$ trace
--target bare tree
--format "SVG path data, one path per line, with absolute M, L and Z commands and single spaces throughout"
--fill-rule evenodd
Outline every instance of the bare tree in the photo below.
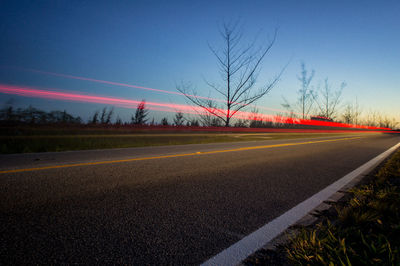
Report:
M 238 23 L 232 24 L 228 24 L 224 23 L 220 33 L 224 43 L 223 50 L 217 50 L 209 44 L 209 48 L 217 60 L 220 73 L 223 81 L 223 86 L 218 84 L 205 81 L 209 87 L 223 97 L 222 104 L 217 104 L 217 101 L 197 96 L 197 92 L 189 85 L 184 84 L 177 86 L 177 90 L 184 94 L 189 101 L 195 105 L 200 107 L 216 118 L 215 122 L 222 121 L 228 127 L 232 118 L 237 112 L 261 98 L 269 92 L 277 83 L 284 69 L 268 83 L 261 85 L 257 85 L 257 78 L 261 68 L 261 64 L 263 60 L 272 47 L 276 40 L 277 30 L 275 30 L 273 37 L 266 45 L 256 49 L 256 40 L 247 45 L 243 45 L 243 32 L 238 29 Z
M 202 109 L 202 111 L 198 111 L 196 110 L 199 119 L 202 125 L 207 127 L 214 126 L 221 126 L 222 124 L 222 120 L 221 118 L 214 115 L 218 108 L 217 109 L 216 104 L 214 101 L 210 100 L 206 100 L 203 102 L 207 109 Z
M 301 84 L 301 88 L 297 91 L 298 97 L 297 101 L 293 104 L 289 103 L 286 98 L 283 98 L 284 102 L 282 106 L 292 113 L 300 113 L 303 119 L 307 117 L 311 110 L 314 102 L 313 97 L 314 92 L 310 87 L 311 82 L 314 76 L 315 72 L 313 69 L 309 75 L 304 62 L 301 62 L 301 74 L 298 78 Z
M 260 114 L 258 109 L 256 107 L 251 110 L 251 111 L 248 118 L 249 122 L 249 127 L 252 128 L 259 128 L 263 127 L 263 118 Z
M 286 117 L 281 113 L 277 113 L 274 117 L 274 126 L 279 128 L 282 127 L 287 126 L 286 123 L 287 117 Z
M 360 118 L 362 111 L 360 106 L 358 102 L 358 100 L 356 97 L 355 104 L 353 106 L 353 116 L 354 118 L 353 123 L 357 125 L 360 123 Z
M 239 127 L 244 128 L 248 127 L 248 121 L 244 119 L 239 119 L 235 122 L 234 127 Z
M 199 115 L 199 119 L 202 125 L 202 126 L 209 127 L 221 127 L 222 125 L 222 120 L 218 117 L 217 117 L 212 114 L 205 111 L 204 113 Z
M 341 100 L 341 98 L 342 92 L 346 85 L 346 83 L 342 82 L 338 90 L 334 91 L 332 91 L 331 86 L 328 81 L 328 77 L 324 81 L 324 85 L 322 89 L 320 87 L 318 91 L 320 96 L 318 98 L 317 94 L 311 93 L 315 102 L 317 105 L 320 115 L 325 117 L 327 118 L 334 119 L 336 114 L 338 110 L 337 109 Z
M 369 109 L 365 115 L 364 120 L 364 124 L 368 126 L 378 126 L 380 118 L 380 113 L 374 110 L 370 109 L 370 111 Z
M 393 117 L 390 117 L 386 115 L 382 115 L 381 117 L 380 115 L 379 124 L 378 122 L 379 127 L 389 128 L 394 129 L 398 123 L 396 121 Z
M 353 117 L 352 105 L 350 104 L 346 104 L 346 107 L 345 105 L 344 111 L 342 115 L 344 123 L 349 124 L 351 124 L 352 123 L 354 118 Z
M 357 98 L 354 104 L 349 103 L 345 105 L 344 111 L 342 115 L 344 122 L 348 124 L 353 124 L 358 125 L 360 121 L 360 117 L 362 112 L 360 106 L 359 106 Z

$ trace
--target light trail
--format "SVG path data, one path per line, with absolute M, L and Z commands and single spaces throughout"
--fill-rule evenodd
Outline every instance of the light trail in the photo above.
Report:
M 168 94 L 172 94 L 182 96 L 188 96 L 194 98 L 215 101 L 225 103 L 226 100 L 207 97 L 188 94 L 185 95 L 184 93 L 166 90 L 157 89 L 129 84 L 110 81 L 103 80 L 84 77 L 58 73 L 38 70 L 34 69 L 18 68 L 19 69 L 25 71 L 42 74 L 49 75 L 66 78 L 86 81 L 105 84 L 119 86 L 132 88 L 145 90 L 159 92 Z M 292 113 L 291 111 L 277 109 L 261 106 L 251 105 L 247 106 L 264 110 L 277 112 L 284 113 Z M 292 114 L 303 115 L 299 113 L 293 112 Z
M 0 91 L 1 93 L 17 95 L 26 97 L 30 97 L 51 99 L 68 101 L 83 102 L 107 104 L 125 108 L 136 108 L 141 101 L 120 98 L 100 96 L 89 95 L 51 90 L 34 89 L 27 87 L 20 87 L 0 84 Z M 158 111 L 174 112 L 179 111 L 188 114 L 199 114 L 204 113 L 204 109 L 200 107 L 181 104 L 161 103 L 146 101 L 147 108 L 151 110 Z M 237 112 L 237 118 L 246 119 L 252 114 L 249 112 Z M 265 119 L 271 120 L 274 117 L 271 115 L 265 115 L 259 114 Z M 226 111 L 222 109 L 215 109 L 215 112 L 223 114 Z
M 146 90 L 164 93 L 168 94 L 172 94 L 176 95 L 185 96 L 185 94 L 179 92 L 164 90 L 141 86 L 123 83 L 116 82 L 97 79 L 90 78 L 79 76 L 70 75 L 66 74 L 62 74 L 53 72 L 41 71 L 42 70 L 29 69 L 21 68 L 22 70 L 36 73 L 50 75 L 55 76 L 72 79 L 92 82 L 105 84 L 119 86 L 132 88 Z M 216 99 L 201 96 L 191 95 L 186 95 L 195 98 L 197 98 L 209 100 L 218 100 Z
M 127 108 L 136 108 L 141 101 L 110 97 L 90 95 L 49 90 L 36 89 L 27 87 L 22 87 L 0 84 L 0 93 L 16 95 L 27 97 L 41 98 L 88 103 L 98 103 L 117 106 Z M 281 116 L 261 114 L 257 114 L 257 117 L 252 117 L 252 112 L 237 112 L 235 118 L 240 119 L 287 124 L 329 127 L 352 128 L 357 129 L 380 130 L 390 130 L 389 128 L 375 127 L 339 123 L 335 122 L 320 121 L 303 119 L 291 118 Z M 204 113 L 204 109 L 200 107 L 180 104 L 150 102 L 146 102 L 147 109 L 156 111 L 167 112 L 176 112 L 177 110 L 187 114 L 198 114 Z M 219 109 L 215 109 L 216 112 L 223 113 L 227 110 Z
M 26 97 L 30 97 L 50 99 L 69 101 L 81 102 L 98 103 L 110 105 L 115 105 L 120 107 L 129 108 L 136 108 L 141 101 L 118 98 L 99 96 L 72 93 L 46 90 L 27 88 L 29 87 L 20 87 L 5 85 L 0 84 L 0 91 L 1 93 L 17 95 Z M 192 107 L 187 105 L 175 104 L 164 103 L 148 102 L 146 100 L 146 105 L 150 106 L 149 109 L 160 111 L 164 111 L 175 112 L 175 110 L 193 111 Z

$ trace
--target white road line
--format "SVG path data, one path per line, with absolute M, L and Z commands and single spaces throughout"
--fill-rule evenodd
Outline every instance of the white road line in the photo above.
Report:
M 237 265 L 253 253 L 264 246 L 299 220 L 338 191 L 355 178 L 369 171 L 392 153 L 396 149 L 400 146 L 400 142 L 394 146 L 343 177 L 327 187 L 273 220 L 218 254 L 202 264 L 203 265 Z

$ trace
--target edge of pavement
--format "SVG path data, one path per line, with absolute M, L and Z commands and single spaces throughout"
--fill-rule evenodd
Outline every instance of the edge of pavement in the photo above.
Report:
M 313 214 L 327 210 L 331 207 L 330 203 L 338 201 L 343 198 L 347 191 L 359 183 L 369 174 L 400 147 L 400 142 L 349 173 L 281 215 L 266 224 L 232 245 L 201 264 L 202 265 L 244 265 L 242 262 L 255 254 L 258 250 L 274 250 L 276 246 L 284 243 L 288 240 L 288 236 L 294 233 L 296 229 L 290 229 L 299 225 L 305 226 L 313 223 L 318 219 Z

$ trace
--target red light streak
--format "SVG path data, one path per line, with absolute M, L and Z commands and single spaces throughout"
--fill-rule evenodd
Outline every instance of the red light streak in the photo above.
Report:
M 141 101 L 118 98 L 101 96 L 89 95 L 65 92 L 36 89 L 25 87 L 19 87 L 0 84 L 0 93 L 17 95 L 26 97 L 30 97 L 80 102 L 98 103 L 117 106 L 127 108 L 136 108 Z M 258 117 L 252 120 L 256 120 L 274 122 L 279 122 L 285 124 L 306 125 L 311 126 L 334 127 L 375 130 L 391 130 L 388 128 L 374 127 L 358 125 L 346 124 L 335 122 L 301 119 L 263 114 L 258 114 Z M 196 114 L 205 112 L 202 108 L 188 105 L 167 103 L 146 102 L 147 108 L 150 110 L 165 112 L 175 112 L 178 110 L 187 114 Z M 244 119 L 248 120 L 252 113 L 248 112 L 237 112 L 235 117 L 239 119 Z M 226 110 L 216 109 L 217 112 L 223 113 Z
M 90 78 L 78 76 L 63 74 L 32 69 L 21 68 L 22 70 L 36 73 L 49 75 L 78 80 L 80 80 L 92 82 L 105 84 L 119 86 L 132 88 L 152 91 L 183 96 L 185 96 L 185 94 L 179 92 L 157 89 L 134 85 L 123 83 L 108 81 Z M 216 101 L 225 103 L 227 100 L 206 97 L 188 94 L 187 96 L 200 99 Z M 277 112 L 288 113 L 292 113 L 288 111 L 261 106 L 249 105 L 250 107 L 254 107 L 265 110 Z M 295 114 L 301 114 L 293 112 Z
M 252 132 L 250 133 L 359 133 L 393 133 L 400 134 L 400 131 L 376 130 L 363 131 L 357 130 L 345 129 L 341 130 L 337 129 L 313 129 L 291 128 L 253 128 L 231 127 L 200 127 L 202 126 L 194 127 L 190 127 L 182 126 L 178 127 L 174 126 L 147 126 L 145 125 L 140 128 L 146 130 L 152 130 L 156 131 L 159 130 L 166 131 L 170 131 L 174 132 L 179 131 L 188 132 L 186 131 L 199 132 L 225 132 L 229 133 L 233 132 L 246 133 Z
M 23 70 L 37 73 L 55 76 L 72 79 L 87 81 L 111 85 L 126 87 L 139 89 L 153 91 L 165 93 L 170 94 L 185 96 L 183 93 L 172 91 L 157 89 L 146 87 L 117 82 L 109 81 L 102 80 L 84 77 L 57 73 L 38 70 L 32 69 L 23 69 Z M 192 95 L 188 95 L 188 96 L 196 98 L 204 99 L 209 100 L 217 100 L 211 98 L 199 96 Z
M 98 103 L 118 106 L 128 108 L 136 108 L 141 101 L 118 98 L 99 96 L 71 93 L 55 91 L 36 89 L 29 88 L 25 87 L 20 87 L 5 85 L 0 85 L 0 91 L 1 93 L 17 95 L 26 97 L 30 97 L 50 99 L 81 102 Z M 147 107 L 153 110 L 160 111 L 164 111 L 175 112 L 175 110 L 193 111 L 193 108 L 191 106 L 178 104 L 160 103 L 152 102 L 146 102 Z

